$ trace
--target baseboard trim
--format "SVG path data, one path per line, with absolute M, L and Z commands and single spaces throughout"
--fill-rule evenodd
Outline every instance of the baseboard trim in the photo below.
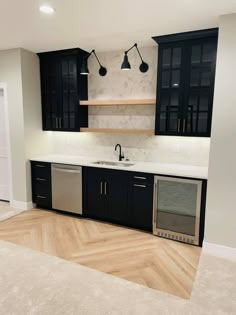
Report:
M 236 261 L 236 248 L 229 247 L 212 243 L 206 242 L 204 240 L 203 245 L 203 252 L 210 255 L 223 258 L 228 260 L 235 261 Z
M 33 207 L 34 207 L 32 202 L 25 202 L 13 200 L 11 202 L 10 200 L 10 205 L 13 209 L 14 208 L 22 210 L 26 210 L 25 211 L 33 209 Z

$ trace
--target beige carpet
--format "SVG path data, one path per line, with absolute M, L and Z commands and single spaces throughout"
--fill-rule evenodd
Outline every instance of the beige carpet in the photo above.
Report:
M 198 315 L 236 314 L 236 263 L 205 255 L 201 257 L 193 291 L 189 301 L 138 285 L 67 261 L 6 242 L 0 241 L 0 313 L 5 315 L 52 314 L 106 315 L 131 315 L 174 314 L 189 315 L 193 314 Z
M 3 221 L 12 217 L 21 213 L 25 211 L 26 210 L 22 210 L 10 207 L 9 202 L 0 201 L 0 221 Z

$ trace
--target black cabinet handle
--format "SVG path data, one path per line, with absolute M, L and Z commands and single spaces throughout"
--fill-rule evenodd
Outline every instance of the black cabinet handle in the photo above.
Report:
M 62 128 L 62 118 L 60 116 L 58 119 L 58 126 L 61 130 Z
M 42 178 L 36 178 L 37 181 L 46 181 L 46 179 Z
M 146 185 L 134 184 L 135 188 L 136 187 L 146 188 Z
M 186 119 L 184 119 L 183 122 L 183 133 L 185 133 Z
M 42 199 L 47 199 L 47 197 L 41 195 L 37 195 L 37 198 Z
M 105 182 L 104 193 L 106 196 L 107 192 L 107 182 Z
M 135 179 L 141 179 L 146 180 L 148 178 L 139 176 L 134 176 Z
M 180 117 L 178 120 L 178 125 L 177 129 L 179 129 L 177 131 L 179 134 L 180 130 Z
M 45 168 L 47 166 L 38 164 L 34 166 L 41 168 Z
M 103 182 L 101 180 L 100 185 L 100 193 L 102 196 L 103 192 Z

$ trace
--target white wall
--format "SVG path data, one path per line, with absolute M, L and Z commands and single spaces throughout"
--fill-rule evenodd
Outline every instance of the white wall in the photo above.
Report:
M 25 160 L 26 166 L 26 175 L 27 187 L 26 191 L 27 195 L 27 201 L 31 201 L 32 197 L 31 188 L 31 175 L 30 164 L 29 159 L 33 156 L 47 154 L 51 152 L 50 132 L 42 132 L 42 119 L 40 81 L 39 63 L 39 59 L 36 54 L 23 49 L 21 49 L 21 68 L 23 100 L 24 129 Z
M 9 181 L 10 177 L 9 173 L 8 156 L 9 149 L 8 142 L 7 134 L 6 121 L 6 103 L 4 97 L 4 90 L 0 88 L 0 199 L 9 201 L 10 197 Z
M 114 147 L 116 143 L 121 143 L 124 149 L 125 155 L 133 160 L 154 161 L 170 163 L 184 163 L 204 166 L 208 165 L 210 138 L 198 138 L 136 135 L 73 133 L 58 133 L 54 132 L 52 136 L 54 149 L 54 153 L 61 154 L 69 153 L 75 155 L 79 154 L 104 158 L 114 158 Z M 149 65 L 149 70 L 144 74 L 139 71 L 140 60 L 136 50 L 129 51 L 129 59 L 132 68 L 131 71 L 121 71 L 121 65 L 124 55 L 124 51 L 107 52 L 97 53 L 102 64 L 107 68 L 108 72 L 106 76 L 102 77 L 98 75 L 99 66 L 93 55 L 89 59 L 89 99 L 124 99 L 147 98 L 156 98 L 157 52 L 157 46 L 155 47 L 148 47 L 140 49 L 143 58 Z M 89 127 L 139 129 L 154 129 L 154 122 L 155 110 L 154 106 L 108 106 L 104 107 L 100 106 L 93 107 L 89 106 Z
M 24 140 L 24 129 L 23 106 L 22 88 L 21 73 L 21 66 L 20 49 L 11 49 L 13 50 L 0 51 L 0 82 L 8 84 L 7 85 L 8 109 L 9 117 L 10 132 L 11 154 L 12 161 L 11 162 L 12 173 L 13 193 L 13 199 L 16 200 L 26 202 L 27 199 L 26 194 L 26 174 L 25 163 Z
M 236 247 L 236 156 L 236 104 L 235 83 L 236 61 L 236 38 L 235 34 L 236 26 L 236 14 L 222 16 L 220 19 L 220 26 L 216 72 L 215 91 L 213 113 L 212 136 L 210 151 L 210 160 L 206 217 L 205 241 L 231 247 Z
M 0 82 L 7 84 L 8 113 L 9 119 L 10 144 L 12 177 L 12 205 L 24 208 L 26 208 L 31 200 L 31 185 L 28 160 L 30 156 L 44 152 L 49 152 L 49 147 L 45 140 L 48 135 L 41 130 L 41 116 L 39 70 L 38 58 L 35 54 L 19 49 L 10 49 L 12 50 L 0 51 Z

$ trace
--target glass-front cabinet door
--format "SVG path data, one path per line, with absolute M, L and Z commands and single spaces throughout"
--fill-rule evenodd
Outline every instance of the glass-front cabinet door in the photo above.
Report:
M 183 135 L 187 135 L 210 136 L 212 110 L 214 86 L 216 55 L 216 47 L 217 43 L 215 39 L 213 40 L 208 39 L 206 40 L 195 40 L 188 44 L 189 57 L 188 60 L 189 66 L 186 68 L 190 70 L 186 74 L 185 94 L 186 98 L 184 111 L 183 130 Z
M 200 214 L 201 205 L 202 181 L 187 179 L 176 178 L 160 176 L 155 176 L 154 206 L 153 223 L 153 233 L 156 235 L 192 244 L 199 245 Z
M 79 130 L 80 127 L 78 113 L 78 105 L 79 107 L 78 101 L 77 78 L 77 56 L 64 56 L 61 61 L 62 71 L 61 75 L 62 79 L 62 128 L 65 130 L 75 130 L 73 131 Z
M 60 64 L 57 58 L 53 60 L 50 58 L 42 58 L 41 63 L 41 78 L 42 100 L 43 104 L 44 104 L 42 113 L 43 115 L 43 130 L 56 130 L 58 126 L 60 107 L 60 99 L 57 94 L 57 91 L 60 87 L 60 83 L 58 79 L 58 74 L 60 70 Z
M 211 124 L 213 100 L 217 47 L 218 29 L 211 29 L 152 37 L 158 44 L 157 92 L 156 116 L 155 131 L 155 135 L 165 135 L 209 137 L 211 133 Z
M 158 89 L 159 93 L 158 102 L 158 113 L 157 111 L 158 118 L 156 121 L 156 130 L 158 130 L 158 134 L 163 134 L 174 135 L 180 132 L 181 115 L 180 108 L 182 101 L 181 94 L 183 83 L 182 62 L 183 64 L 183 48 L 179 45 L 172 45 L 168 46 L 164 45 L 166 46 L 160 49 L 159 64 L 158 66 L 160 70 L 160 77 L 158 77 Z

